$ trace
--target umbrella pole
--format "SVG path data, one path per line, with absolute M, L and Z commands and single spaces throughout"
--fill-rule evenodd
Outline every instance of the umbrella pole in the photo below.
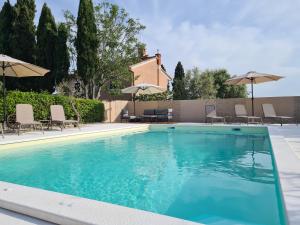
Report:
M 252 116 L 254 116 L 254 100 L 253 87 L 253 79 L 251 79 L 251 86 L 252 100 Z
M 136 109 L 135 98 L 135 94 L 133 94 L 133 98 L 134 108 L 134 117 L 136 113 Z
M 5 130 L 7 120 L 6 113 L 6 89 L 5 74 L 5 65 L 3 61 L 2 67 L 3 73 L 3 78 L 2 76 L 3 80 L 3 127 Z

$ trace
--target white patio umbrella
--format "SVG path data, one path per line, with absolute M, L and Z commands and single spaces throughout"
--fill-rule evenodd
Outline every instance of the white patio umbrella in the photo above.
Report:
M 165 92 L 166 91 L 162 88 L 158 86 L 151 84 L 143 83 L 141 84 L 140 84 L 128 87 L 124 89 L 122 89 L 122 93 L 127 94 L 141 95 L 142 94 L 153 94 Z M 134 115 L 135 113 L 135 99 L 133 99 L 134 101 Z
M 6 55 L 0 54 L 0 75 L 2 75 L 3 81 L 3 109 L 4 127 L 7 121 L 6 110 L 6 95 L 5 78 L 6 76 L 15 77 L 26 77 L 43 76 L 50 71 L 41 67 L 19 60 L 13 58 Z
M 254 100 L 253 85 L 255 84 L 273 81 L 276 81 L 284 77 L 276 75 L 269 74 L 263 73 L 259 73 L 254 71 L 250 71 L 244 75 L 234 77 L 230 79 L 229 79 L 225 82 L 226 84 L 235 85 L 251 84 L 252 103 L 252 116 L 254 116 Z

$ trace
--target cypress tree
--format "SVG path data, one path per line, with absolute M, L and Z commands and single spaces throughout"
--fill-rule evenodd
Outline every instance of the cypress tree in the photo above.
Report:
M 175 73 L 173 83 L 173 99 L 176 100 L 183 100 L 187 98 L 187 92 L 185 86 L 185 74 L 184 69 L 181 63 L 182 62 L 178 62 L 178 63 L 175 69 Z
M 15 6 L 15 10 L 16 16 L 13 28 L 12 43 L 12 55 L 16 58 L 31 63 L 35 63 L 36 56 L 35 53 L 36 48 L 35 33 L 34 18 L 35 10 L 35 6 L 34 1 L 28 0 L 18 0 Z
M 58 27 L 57 41 L 56 44 L 56 56 L 55 75 L 56 82 L 59 83 L 65 78 L 68 76 L 68 73 L 70 65 L 70 58 L 67 44 L 68 34 L 68 30 L 65 24 L 61 23 Z
M 82 80 L 85 86 L 85 93 L 87 98 L 92 98 L 94 89 L 92 91 L 93 76 L 96 72 L 97 58 L 97 50 L 98 46 L 97 35 L 97 27 L 96 29 L 94 10 L 92 0 L 80 0 L 77 21 L 77 37 L 76 41 L 77 59 L 77 69 L 78 75 Z
M 55 65 L 56 59 L 55 55 L 56 49 L 57 29 L 55 21 L 50 9 L 48 8 L 46 3 L 44 3 L 39 20 L 37 31 L 37 64 L 42 67 L 49 69 L 51 72 L 44 77 L 37 78 L 38 84 L 36 88 L 42 90 L 46 90 L 51 93 L 53 92 L 55 84 Z
M 11 39 L 13 23 L 13 8 L 8 0 L 8 1 L 5 2 L 0 13 L 0 53 L 8 55 L 11 55 Z
M 35 28 L 34 21 L 35 9 L 35 5 L 34 0 L 17 0 L 16 4 L 13 11 L 14 16 L 14 21 L 12 29 L 12 33 L 10 41 L 11 43 L 11 56 L 20 60 L 35 64 L 36 62 L 36 51 Z M 34 78 L 7 78 L 7 89 L 17 89 L 25 91 L 35 89 L 34 87 L 35 85 Z

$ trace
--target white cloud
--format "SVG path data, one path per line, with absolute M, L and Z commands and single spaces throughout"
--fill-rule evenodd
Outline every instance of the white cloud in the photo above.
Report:
M 186 69 L 198 66 L 202 69 L 226 68 L 232 74 L 242 74 L 252 70 L 263 72 L 278 74 L 287 77 L 281 81 L 257 85 L 256 92 L 258 96 L 262 96 L 299 95 L 298 86 L 300 82 L 300 64 L 295 59 L 300 57 L 300 47 L 298 41 L 300 37 L 297 32 L 289 32 L 285 30 L 281 33 L 266 32 L 265 26 L 278 23 L 281 20 L 276 15 L 281 17 L 284 11 L 285 16 L 284 21 L 280 25 L 286 29 L 290 27 L 288 10 L 290 6 L 281 7 L 277 5 L 268 8 L 274 11 L 275 15 L 268 11 L 265 21 L 262 17 L 267 1 L 264 1 L 265 4 L 258 4 L 255 8 L 253 5 L 247 6 L 239 16 L 239 20 L 243 21 L 251 15 L 256 15 L 261 17 L 254 23 L 246 25 L 243 23 L 223 23 L 221 21 L 208 24 L 191 22 L 186 20 L 176 23 L 166 16 L 163 16 L 158 19 L 144 20 L 147 28 L 143 36 L 144 41 L 146 42 L 150 52 L 155 52 L 158 47 L 164 56 L 163 60 L 170 74 L 172 74 L 178 61 L 182 61 Z M 291 20 L 294 20 L 294 13 L 291 13 Z M 292 8 L 292 12 L 297 11 Z

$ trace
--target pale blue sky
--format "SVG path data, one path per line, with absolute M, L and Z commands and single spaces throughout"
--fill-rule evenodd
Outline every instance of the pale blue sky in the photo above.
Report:
M 148 53 L 153 55 L 159 49 L 163 57 L 163 62 L 169 72 L 172 76 L 177 62 L 181 60 L 186 70 L 198 65 L 202 70 L 207 69 L 225 68 L 232 74 L 240 75 L 252 70 L 285 76 L 286 78 L 277 82 L 255 85 L 255 96 L 283 96 L 300 94 L 300 16 L 300 1 L 296 0 L 196 0 L 187 0 L 183 1 L 175 0 L 111 0 L 126 9 L 132 17 L 137 18 L 148 28 L 139 36 L 147 45 Z M 78 0 L 56 0 L 48 1 L 36 0 L 38 16 L 42 5 L 45 1 L 50 7 L 57 21 L 63 21 L 63 10 L 69 9 L 76 15 L 78 7 Z M 0 0 L 2 6 L 4 0 Z M 14 4 L 15 0 L 11 0 Z

